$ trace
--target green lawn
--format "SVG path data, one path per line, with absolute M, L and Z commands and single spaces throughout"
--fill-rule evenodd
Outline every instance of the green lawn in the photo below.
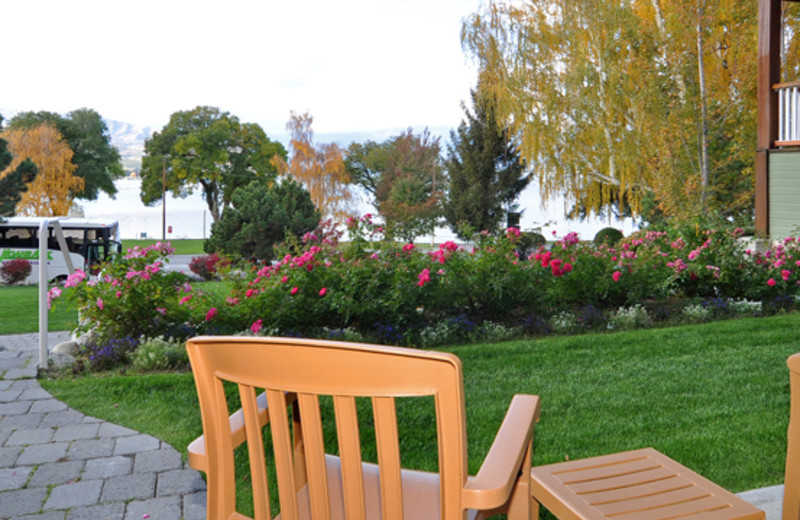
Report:
M 201 255 L 205 254 L 203 248 L 203 239 L 166 239 L 176 249 L 174 254 L 183 255 Z M 123 251 L 136 247 L 142 248 L 154 244 L 161 240 L 153 239 L 124 239 L 122 241 Z
M 522 340 L 498 344 L 471 345 L 448 348 L 463 360 L 467 405 L 470 471 L 476 472 L 514 393 L 530 393 L 542 396 L 542 415 L 535 434 L 534 465 L 648 446 L 652 446 L 734 492 L 782 483 L 789 405 L 787 357 L 798 350 L 796 330 L 800 327 L 800 313 L 769 318 L 732 320 L 699 325 L 616 333 Z M 191 374 L 121 375 L 117 374 L 41 381 L 46 390 L 79 411 L 155 435 L 185 453 L 187 444 L 202 431 Z M 424 400 L 410 403 L 397 411 L 400 428 L 435 443 L 432 403 Z M 405 465 L 429 469 L 436 468 L 436 450 L 415 442 L 402 445 Z
M 0 334 L 10 334 L 35 332 L 39 331 L 38 318 L 39 307 L 38 298 L 38 286 L 0 286 Z M 48 327 L 50 331 L 71 330 L 77 326 L 77 311 L 67 302 L 61 298 L 49 312 Z

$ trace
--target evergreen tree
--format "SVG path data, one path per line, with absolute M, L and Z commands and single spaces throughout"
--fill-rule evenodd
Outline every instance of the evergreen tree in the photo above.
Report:
M 315 207 L 308 192 L 299 184 L 290 179 L 285 179 L 279 184 L 259 179 L 239 188 L 233 193 L 231 206 L 226 207 L 220 219 L 212 225 L 211 235 L 204 245 L 204 250 L 208 253 L 218 252 L 231 256 L 255 260 L 270 260 L 274 257 L 273 246 L 281 242 L 291 235 L 298 239 L 304 234 L 314 229 L 320 221 L 320 214 Z
M 444 208 L 445 217 L 451 229 L 464 239 L 469 237 L 462 235 L 465 226 L 477 231 L 496 231 L 505 216 L 504 206 L 512 208 L 515 200 L 528 184 L 531 178 L 524 174 L 524 167 L 516 147 L 510 138 L 508 130 L 498 123 L 494 99 L 486 96 L 478 89 L 471 92 L 473 107 L 472 113 L 464 106 L 466 121 L 462 121 L 457 130 L 452 131 L 446 163 L 450 185 Z

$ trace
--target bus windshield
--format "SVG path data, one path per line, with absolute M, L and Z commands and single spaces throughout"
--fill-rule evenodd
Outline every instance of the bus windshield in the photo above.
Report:
M 50 221 L 58 220 L 63 232 L 67 253 L 75 268 L 90 271 L 96 265 L 121 251 L 121 245 L 119 239 L 119 225 L 117 221 L 79 218 L 49 218 Z M 0 223 L 0 263 L 16 259 L 26 259 L 32 263 L 32 271 L 26 282 L 35 284 L 38 279 L 39 253 L 40 241 L 39 230 L 44 218 L 24 217 L 10 217 Z M 47 237 L 40 237 L 47 240 L 47 266 L 48 280 L 63 279 L 68 275 L 66 263 L 53 226 L 49 226 Z

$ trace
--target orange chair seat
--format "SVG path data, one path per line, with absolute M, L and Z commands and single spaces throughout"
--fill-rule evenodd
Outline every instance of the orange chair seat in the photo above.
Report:
M 404 490 L 403 517 L 418 520 L 440 520 L 439 495 L 439 475 L 432 473 L 403 469 L 401 475 Z M 345 519 L 344 493 L 342 484 L 341 461 L 339 457 L 328 455 L 326 460 L 331 512 L 331 519 Z M 364 463 L 363 468 L 365 499 L 365 511 L 367 519 L 378 519 L 382 518 L 380 498 L 379 468 L 376 464 Z M 311 520 L 311 515 L 307 484 L 298 493 L 298 516 L 300 520 Z M 477 518 L 477 511 L 469 511 L 468 520 Z M 275 519 L 280 520 L 280 514 Z

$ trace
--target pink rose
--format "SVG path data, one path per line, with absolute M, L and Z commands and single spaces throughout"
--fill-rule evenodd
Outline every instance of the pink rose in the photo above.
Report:
M 253 322 L 250 329 L 253 334 L 256 334 L 262 329 L 263 323 L 262 319 L 258 319 L 257 321 Z
M 426 268 L 421 271 L 418 276 L 418 280 L 417 285 L 421 287 L 425 285 L 426 283 L 430 281 L 430 270 Z

